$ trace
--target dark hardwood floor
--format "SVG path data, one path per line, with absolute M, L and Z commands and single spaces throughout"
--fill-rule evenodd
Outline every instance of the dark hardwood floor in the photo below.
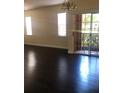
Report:
M 25 45 L 24 48 L 24 89 L 24 93 L 99 93 L 99 58 L 90 56 L 90 57 L 76 54 L 78 55 L 67 54 L 67 50 L 58 49 L 34 46 Z

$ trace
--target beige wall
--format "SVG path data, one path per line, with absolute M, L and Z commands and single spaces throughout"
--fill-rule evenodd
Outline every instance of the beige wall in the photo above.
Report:
M 32 27 L 33 35 L 31 36 L 27 36 L 25 33 L 25 37 L 24 40 L 25 44 L 29 44 L 45 46 L 56 47 L 61 48 L 65 48 L 70 50 L 68 51 L 73 51 L 73 43 L 72 39 L 73 41 L 72 33 L 71 33 L 73 29 L 73 16 L 75 13 L 67 13 L 67 36 L 65 37 L 59 37 L 58 35 L 57 28 L 58 30 L 57 25 L 57 13 L 60 13 L 61 12 L 58 6 L 50 6 L 52 7 L 47 7 L 34 9 L 29 11 L 25 11 L 25 16 L 31 16 L 32 18 Z M 98 0 L 94 0 L 94 3 L 93 0 L 87 0 L 87 2 L 83 2 L 77 3 L 78 5 L 79 10 L 76 13 L 81 13 L 89 11 L 96 10 L 94 11 L 98 10 Z
M 57 25 L 57 13 L 59 13 L 58 8 L 54 7 L 48 7 L 46 8 L 41 8 L 29 11 L 27 11 L 25 12 L 25 16 L 31 16 L 32 20 L 32 34 L 34 35 L 30 36 L 26 36 L 25 34 L 25 44 L 32 44 L 39 45 L 48 46 L 62 48 L 67 48 L 67 37 L 59 37 L 58 35 L 57 28 L 58 30 Z

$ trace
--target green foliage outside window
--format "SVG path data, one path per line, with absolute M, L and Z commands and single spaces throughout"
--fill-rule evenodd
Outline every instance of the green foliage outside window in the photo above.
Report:
M 99 36 L 98 32 L 99 30 L 99 25 L 98 14 L 94 14 L 88 13 L 90 14 L 83 14 L 82 17 L 82 36 L 81 34 L 82 40 L 81 45 L 85 48 L 89 48 L 90 45 L 90 49 L 93 50 L 98 50 L 99 42 Z

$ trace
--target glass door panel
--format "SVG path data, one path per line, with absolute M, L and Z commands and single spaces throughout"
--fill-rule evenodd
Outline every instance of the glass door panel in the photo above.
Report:
M 91 14 L 93 13 L 89 14 L 90 13 L 86 14 L 82 14 L 82 26 L 81 41 L 81 45 L 82 53 L 88 55 L 97 55 L 98 57 L 99 53 L 99 25 L 98 14 Z

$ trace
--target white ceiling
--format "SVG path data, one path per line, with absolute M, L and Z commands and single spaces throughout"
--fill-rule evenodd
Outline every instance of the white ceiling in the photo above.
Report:
M 39 7 L 48 6 L 55 5 L 63 3 L 64 0 L 24 0 L 24 9 L 27 10 Z

